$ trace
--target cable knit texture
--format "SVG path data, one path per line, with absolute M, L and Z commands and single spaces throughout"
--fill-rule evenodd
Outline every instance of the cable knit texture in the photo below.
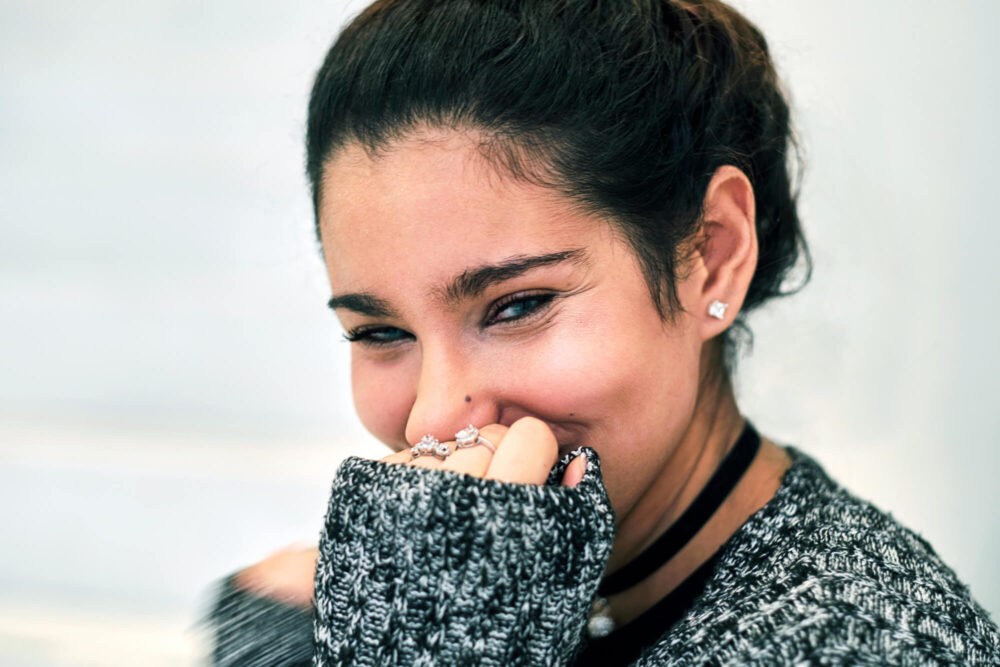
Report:
M 832 481 L 815 461 L 795 448 L 787 447 L 794 461 L 775 496 L 727 541 L 722 557 L 702 594 L 688 613 L 637 662 L 641 665 L 772 664 L 883 665 L 969 664 L 1000 665 L 1000 634 L 995 623 L 927 542 L 866 501 L 861 501 Z
M 575 651 L 614 538 L 614 517 L 600 478 L 597 454 L 587 449 L 588 465 L 582 482 L 575 488 L 560 487 L 553 478 L 546 486 L 506 483 L 447 472 L 350 458 L 343 463 L 334 482 L 320 548 L 316 580 L 315 665 L 504 665 L 568 664 Z
M 568 665 L 585 643 L 583 627 L 613 540 L 613 517 L 601 482 L 597 454 L 585 449 L 589 470 L 576 490 L 557 487 L 569 456 L 556 466 L 546 487 L 536 487 L 481 480 L 452 473 L 348 459 L 337 474 L 320 543 L 313 639 L 314 665 Z M 789 446 L 793 462 L 775 496 L 730 538 L 706 587 L 689 611 L 639 658 L 635 665 L 796 664 L 857 665 L 1000 664 L 1000 635 L 993 621 L 923 539 L 835 484 L 812 458 Z M 216 664 L 280 665 L 290 637 L 302 642 L 295 654 L 301 656 L 309 635 L 304 613 L 282 642 L 260 632 L 260 616 L 246 627 L 241 648 L 234 623 L 214 619 L 232 655 L 261 656 L 261 643 L 272 642 L 269 662 L 218 659 Z

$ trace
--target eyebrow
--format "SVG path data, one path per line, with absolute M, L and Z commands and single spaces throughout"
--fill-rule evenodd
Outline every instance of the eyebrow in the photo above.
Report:
M 332 309 L 346 309 L 369 317 L 394 317 L 398 316 L 388 302 L 369 293 L 350 293 L 332 297 L 327 304 Z
M 483 265 L 465 270 L 445 286 L 437 287 L 432 290 L 433 294 L 449 305 L 479 296 L 489 287 L 520 276 L 534 269 L 564 263 L 589 264 L 585 250 L 581 247 L 562 251 L 533 256 L 514 256 L 495 264 Z M 330 309 L 344 309 L 372 317 L 396 317 L 396 312 L 387 301 L 367 292 L 359 292 L 333 296 L 328 303 Z

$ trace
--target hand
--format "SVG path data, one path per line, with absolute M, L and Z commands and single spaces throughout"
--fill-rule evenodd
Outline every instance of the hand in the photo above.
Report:
M 481 478 L 515 483 L 544 485 L 558 457 L 558 444 L 549 427 L 540 419 L 525 417 L 508 427 L 498 424 L 491 424 L 480 429 L 480 434 L 496 446 L 495 455 L 485 445 L 458 449 L 454 441 L 446 441 L 453 453 L 442 461 L 430 455 L 412 459 L 409 449 L 381 458 L 382 462 L 448 470 Z M 239 572 L 234 582 L 239 588 L 304 608 L 311 607 L 318 551 L 315 547 L 303 548 L 292 545 L 275 553 L 258 563 Z M 567 468 L 562 481 L 562 486 L 575 487 L 584 475 L 586 464 L 584 456 L 578 456 Z
M 312 605 L 313 591 L 313 582 L 319 550 L 315 547 L 303 548 L 292 545 L 273 554 L 236 574 L 234 584 L 240 589 L 302 608 L 308 608 Z
M 432 468 L 467 474 L 476 477 L 514 483 L 544 485 L 558 457 L 558 443 L 548 426 L 541 420 L 531 417 L 523 417 L 508 427 L 498 424 L 492 424 L 480 428 L 480 435 L 495 445 L 497 451 L 493 453 L 483 445 L 458 449 L 454 440 L 445 441 L 452 453 L 443 461 L 433 456 L 422 456 L 413 460 L 409 449 L 381 458 L 381 462 Z M 583 456 L 578 456 L 567 468 L 562 481 L 562 486 L 575 487 L 583 477 L 586 463 Z

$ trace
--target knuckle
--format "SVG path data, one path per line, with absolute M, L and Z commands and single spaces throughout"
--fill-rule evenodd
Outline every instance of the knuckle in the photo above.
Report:
M 516 428 L 536 438 L 543 438 L 554 441 L 555 437 L 547 423 L 540 419 L 535 417 L 523 417 L 513 424 L 511 428 Z
M 519 419 L 511 425 L 510 432 L 516 433 L 516 439 L 531 450 L 537 461 L 547 467 L 553 466 L 558 457 L 558 442 L 548 425 L 542 420 L 535 417 L 527 416 Z
M 543 421 L 535 417 L 523 417 L 512 424 L 511 429 L 515 429 L 519 432 L 540 442 L 551 444 L 554 449 L 557 445 L 555 437 L 548 425 Z
M 491 424 L 480 429 L 480 435 L 491 441 L 495 445 L 499 445 L 499 441 L 502 440 L 509 430 L 508 427 L 498 424 Z

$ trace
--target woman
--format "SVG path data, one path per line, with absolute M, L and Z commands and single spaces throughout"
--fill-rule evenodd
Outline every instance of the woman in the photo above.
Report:
M 286 552 L 229 579 L 215 610 L 217 662 L 225 664 L 382 664 L 995 663 L 1000 661 L 998 629 L 926 542 L 832 482 L 809 456 L 760 436 L 738 410 L 730 380 L 745 314 L 776 296 L 805 248 L 789 174 L 790 116 L 763 37 L 748 21 L 723 3 L 709 0 L 492 1 L 384 0 L 371 5 L 338 37 L 316 79 L 310 104 L 307 148 L 317 225 L 333 294 L 330 302 L 351 340 L 354 401 L 363 424 L 395 452 L 377 462 L 349 458 L 337 472 L 318 552 Z

